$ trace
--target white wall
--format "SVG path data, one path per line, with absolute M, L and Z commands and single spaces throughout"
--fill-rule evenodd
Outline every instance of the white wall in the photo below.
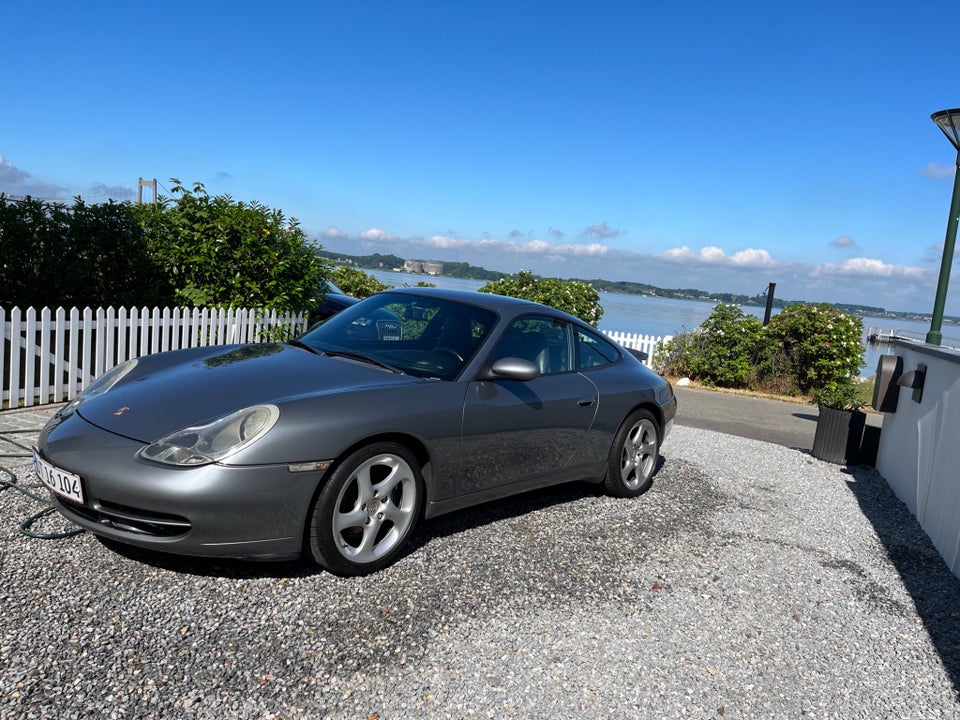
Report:
M 914 402 L 910 388 L 901 388 L 896 412 L 884 415 L 876 467 L 918 520 L 955 575 L 960 577 L 960 352 L 905 342 L 896 342 L 892 353 L 903 357 L 903 369 L 905 373 L 915 369 L 921 363 L 927 366 L 922 402 Z

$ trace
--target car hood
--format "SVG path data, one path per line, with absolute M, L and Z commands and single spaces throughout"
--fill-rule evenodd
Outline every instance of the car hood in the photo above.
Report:
M 360 362 L 314 354 L 306 350 L 282 344 L 254 344 L 173 351 L 139 358 L 137 367 L 107 392 L 84 400 L 77 410 L 81 416 L 103 429 L 143 442 L 152 442 L 185 427 L 210 421 L 241 409 L 263 403 L 282 404 L 287 401 L 326 394 L 418 383 L 423 381 Z

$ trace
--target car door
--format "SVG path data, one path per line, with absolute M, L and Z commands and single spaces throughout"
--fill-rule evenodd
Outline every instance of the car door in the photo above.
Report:
M 464 494 L 560 474 L 578 452 L 595 418 L 598 405 L 598 391 L 594 384 L 574 370 L 573 338 L 570 323 L 543 316 L 525 316 L 514 321 L 493 350 L 487 366 L 504 357 L 516 357 L 536 363 L 542 373 L 532 380 L 478 379 L 469 383 L 465 400 L 461 441 L 460 486 Z

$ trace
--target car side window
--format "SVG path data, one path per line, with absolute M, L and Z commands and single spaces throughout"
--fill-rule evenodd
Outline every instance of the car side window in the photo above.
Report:
M 498 343 L 493 356 L 494 361 L 507 357 L 515 357 L 533 362 L 540 370 L 541 374 L 551 374 L 572 371 L 570 335 L 572 330 L 569 324 L 561 320 L 539 316 L 524 316 L 513 321 Z
M 577 361 L 577 369 L 582 370 L 611 364 L 621 357 L 620 351 L 611 342 L 597 334 L 578 328 L 576 335 Z

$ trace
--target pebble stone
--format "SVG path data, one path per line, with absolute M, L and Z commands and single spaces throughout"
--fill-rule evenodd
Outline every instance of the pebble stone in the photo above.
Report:
M 960 718 L 960 587 L 917 524 L 873 468 L 845 468 L 818 461 L 805 452 L 704 430 L 677 426 L 662 448 L 663 462 L 651 491 L 636 500 L 611 499 L 580 483 L 554 488 L 423 522 L 398 563 L 372 576 L 344 580 L 302 562 L 279 564 L 181 558 L 106 543 L 87 533 L 55 541 L 24 537 L 18 524 L 40 508 L 37 502 L 10 489 L 0 494 L 0 718 L 209 718 L 226 719 L 339 718 L 384 720 L 398 718 Z M 0 446 L 1 461 L 24 485 L 33 482 L 29 462 Z M 73 526 L 55 514 L 38 521 L 35 531 L 57 532 Z

